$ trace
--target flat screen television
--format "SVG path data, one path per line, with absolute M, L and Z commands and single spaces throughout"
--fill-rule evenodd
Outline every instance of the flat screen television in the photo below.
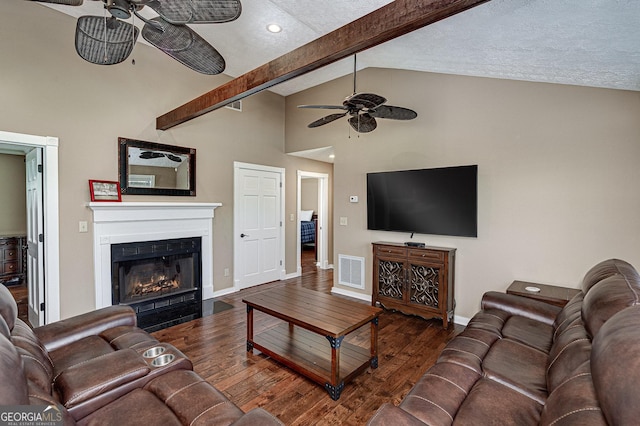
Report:
M 477 237 L 477 165 L 371 173 L 367 173 L 367 225 L 369 230 L 379 230 L 453 236 Z

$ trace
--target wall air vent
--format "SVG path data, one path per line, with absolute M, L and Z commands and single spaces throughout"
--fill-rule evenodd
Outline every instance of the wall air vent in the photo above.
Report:
M 362 257 L 357 257 L 339 254 L 339 284 L 363 290 L 365 289 L 365 274 L 364 269 L 365 259 Z
M 225 108 L 241 112 L 242 110 L 242 100 L 238 100 L 226 105 L 225 104 Z

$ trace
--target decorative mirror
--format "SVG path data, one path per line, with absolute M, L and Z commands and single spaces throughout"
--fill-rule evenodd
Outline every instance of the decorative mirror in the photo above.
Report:
M 119 138 L 119 179 L 122 195 L 156 195 L 195 196 L 195 171 L 196 153 L 195 149 L 142 141 L 124 138 Z

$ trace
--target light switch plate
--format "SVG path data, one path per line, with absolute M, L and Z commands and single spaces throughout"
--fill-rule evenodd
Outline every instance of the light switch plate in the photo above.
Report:
M 349 201 L 352 203 L 357 203 L 358 201 L 358 197 L 357 195 L 353 195 L 349 197 Z

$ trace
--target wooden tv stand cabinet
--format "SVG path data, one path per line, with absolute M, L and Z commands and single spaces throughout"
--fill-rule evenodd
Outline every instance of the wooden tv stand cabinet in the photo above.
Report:
M 410 247 L 401 243 L 375 242 L 373 246 L 373 279 L 372 306 L 378 303 L 385 308 L 399 311 L 405 314 L 416 315 L 426 319 L 439 318 L 443 320 L 443 328 L 448 328 L 453 319 L 455 306 L 454 291 L 455 249 L 438 247 Z

